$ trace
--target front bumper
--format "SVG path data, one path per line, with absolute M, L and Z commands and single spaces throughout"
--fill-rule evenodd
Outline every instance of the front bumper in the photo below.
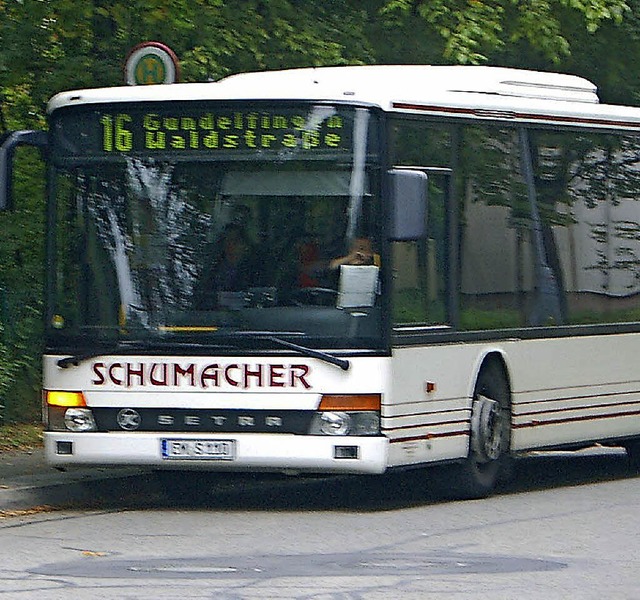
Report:
M 216 471 L 296 471 L 312 473 L 349 473 L 380 474 L 386 470 L 388 454 L 388 439 L 382 436 L 370 437 L 342 436 L 310 436 L 279 434 L 213 434 L 107 433 L 86 432 L 80 433 L 44 432 L 45 457 L 50 466 L 67 468 L 75 466 L 144 466 L 154 468 L 189 469 L 200 469 Z M 175 438 L 217 441 L 222 438 L 235 441 L 235 456 L 233 460 L 190 459 L 167 459 L 162 456 L 162 440 Z

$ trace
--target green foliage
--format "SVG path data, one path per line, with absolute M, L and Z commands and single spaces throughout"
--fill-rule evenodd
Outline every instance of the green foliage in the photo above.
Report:
M 33 101 L 34 113 L 41 117 L 47 99 L 56 92 L 68 89 L 122 84 L 123 80 L 123 63 L 130 49 L 143 41 L 156 40 L 168 44 L 181 59 L 183 81 L 208 81 L 237 71 L 329 64 L 371 62 L 375 60 L 362 26 L 368 16 L 356 3 L 339 0 L 311 3 L 298 0 L 245 0 L 233 2 L 226 0 L 82 0 L 8 0 L 0 3 L 0 87 L 5 95 L 5 111 L 14 109 L 7 93 L 16 86 L 26 90 Z
M 36 151 L 28 148 L 22 148 L 16 154 L 16 175 L 13 182 L 17 209 L 13 212 L 0 214 L 0 276 L 0 405 L 4 405 L 3 416 L 8 422 L 37 418 L 39 402 L 40 358 L 42 350 L 42 324 L 44 249 L 44 213 L 43 209 L 44 187 L 43 164 Z
M 419 18 L 428 23 L 444 43 L 442 53 L 445 61 L 466 64 L 476 64 L 485 62 L 499 52 L 524 40 L 530 48 L 540 53 L 551 63 L 558 63 L 571 53 L 570 37 L 565 34 L 565 22 L 562 17 L 567 14 L 571 24 L 579 20 L 582 29 L 592 34 L 605 22 L 621 23 L 630 9 L 625 0 L 496 0 L 492 1 L 472 0 L 390 0 L 383 5 L 382 12 L 393 26 L 404 26 L 406 21 Z

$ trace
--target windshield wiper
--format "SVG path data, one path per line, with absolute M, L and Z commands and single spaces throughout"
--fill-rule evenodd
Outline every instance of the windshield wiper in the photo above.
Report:
M 197 348 L 198 349 L 215 347 L 219 348 L 224 346 L 216 345 L 196 343 L 166 342 L 150 341 L 146 342 L 142 341 L 121 341 L 109 346 L 105 346 L 93 349 L 84 353 L 80 353 L 57 360 L 57 366 L 64 369 L 73 366 L 77 366 L 81 363 L 92 358 L 106 354 L 111 354 L 115 352 L 156 349 L 166 347 Z M 230 344 L 223 347 L 237 347 Z
M 345 371 L 349 370 L 350 366 L 350 361 L 346 359 L 343 359 L 328 353 L 303 346 L 284 340 L 274 336 L 265 336 L 266 339 L 282 346 L 296 351 L 303 355 L 321 360 L 338 367 Z
M 222 334 L 226 338 L 246 338 L 269 341 L 286 348 L 294 350 L 304 356 L 315 358 L 336 366 L 345 371 L 349 370 L 350 366 L 350 360 L 343 359 L 323 351 L 317 350 L 288 341 L 273 334 L 277 332 L 263 331 L 237 331 L 237 332 Z M 280 335 L 303 336 L 303 332 L 278 332 Z
M 78 366 L 85 361 L 106 354 L 128 350 L 146 350 L 163 347 L 204 348 L 223 347 L 218 344 L 167 342 L 150 341 L 146 342 L 140 341 L 120 341 L 111 346 L 98 348 L 82 353 L 62 358 L 57 361 L 57 366 L 64 369 L 73 366 Z M 223 333 L 216 335 L 229 342 L 231 347 L 238 348 L 233 342 L 234 338 L 238 339 L 245 338 L 268 341 L 297 352 L 302 355 L 318 359 L 336 366 L 345 371 L 350 369 L 350 361 L 333 355 L 323 351 L 317 350 L 288 341 L 274 335 L 275 332 L 263 331 L 239 331 L 231 333 Z M 297 332 L 278 332 L 287 335 L 303 335 Z

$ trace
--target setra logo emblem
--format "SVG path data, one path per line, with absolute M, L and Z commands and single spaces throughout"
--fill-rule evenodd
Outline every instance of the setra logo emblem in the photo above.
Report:
M 117 417 L 117 422 L 120 427 L 125 430 L 130 431 L 138 429 L 141 423 L 141 417 L 139 413 L 135 410 L 131 409 L 123 409 L 118 412 Z

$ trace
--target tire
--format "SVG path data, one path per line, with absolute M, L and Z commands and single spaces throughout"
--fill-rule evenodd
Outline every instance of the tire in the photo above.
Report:
M 629 461 L 630 468 L 634 471 L 640 473 L 640 440 L 633 440 L 624 444 L 627 454 Z
M 473 499 L 486 497 L 493 492 L 498 481 L 506 477 L 511 469 L 510 445 L 511 439 L 511 398 L 509 386 L 502 364 L 494 359 L 489 359 L 481 368 L 476 384 L 473 397 L 469 451 L 468 457 L 461 463 L 452 466 L 449 490 L 449 495 L 458 499 Z

